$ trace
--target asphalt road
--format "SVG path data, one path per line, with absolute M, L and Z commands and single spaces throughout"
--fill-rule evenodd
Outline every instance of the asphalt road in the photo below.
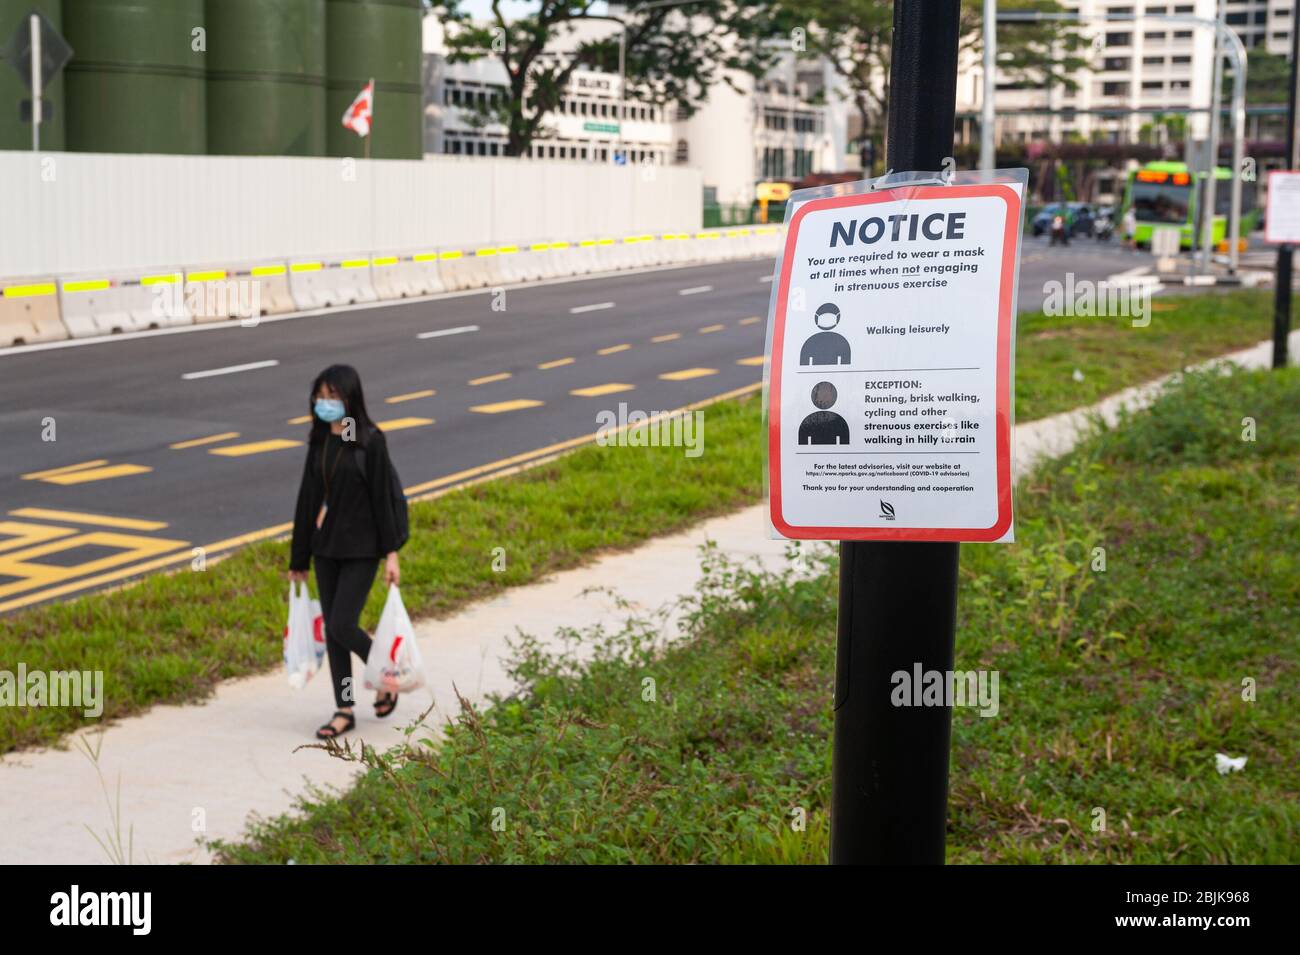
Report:
M 306 445 L 309 385 L 320 368 L 335 362 L 352 363 L 361 372 L 372 417 L 387 426 L 390 449 L 407 490 L 428 493 L 498 473 L 594 434 L 598 412 L 620 405 L 654 414 L 759 383 L 772 263 L 754 260 L 508 289 L 503 300 L 485 291 L 426 301 L 358 308 L 261 323 L 253 328 L 231 326 L 0 355 L 4 400 L 0 426 L 0 612 L 117 583 L 134 574 L 190 562 L 195 546 L 211 557 L 243 542 L 282 533 L 291 516 Z M 1054 249 L 1027 237 L 1021 263 L 1021 310 L 1040 307 L 1044 283 L 1072 267 L 1078 278 L 1099 279 L 1133 265 L 1133 255 L 1115 247 Z

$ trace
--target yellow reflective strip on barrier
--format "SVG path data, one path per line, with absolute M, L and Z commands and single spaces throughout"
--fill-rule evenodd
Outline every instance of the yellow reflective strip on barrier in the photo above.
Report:
M 491 256 L 497 254 L 497 250 L 494 248 L 483 248 L 475 251 L 475 256 L 480 257 Z
M 201 282 L 225 279 L 227 275 L 226 270 L 210 270 L 201 272 L 192 272 L 188 274 L 188 281 Z
M 174 284 L 180 281 L 181 277 L 179 273 L 171 273 L 145 276 L 140 279 L 140 285 L 167 284 Z
M 387 257 L 374 258 L 371 263 L 376 266 L 392 266 L 397 264 L 398 258 L 391 256 Z
M 83 281 L 64 282 L 62 286 L 64 292 L 82 292 L 106 289 L 110 287 L 110 282 L 107 280 L 81 280 Z
M 588 247 L 597 245 L 596 240 L 581 240 L 578 244 L 582 247 Z
M 557 250 L 570 248 L 570 242 L 553 242 L 550 247 Z
M 597 241 L 597 245 L 605 246 L 614 244 L 614 239 L 601 239 Z
M 534 243 L 530 245 L 530 251 L 544 251 L 550 249 L 551 245 L 548 243 Z
M 457 259 L 461 258 L 463 253 L 460 251 L 447 251 L 439 253 L 439 259 Z
M 370 266 L 370 261 L 367 259 L 356 259 L 354 260 L 344 260 L 341 264 L 342 268 L 349 269 L 366 268 Z
M 255 267 L 251 270 L 251 274 L 256 277 L 285 275 L 286 271 L 285 265 L 273 265 L 271 266 L 263 266 Z
M 435 261 L 438 257 L 438 253 L 421 253 L 412 256 L 412 261 L 417 262 Z
M 33 284 L 7 287 L 3 291 L 3 297 L 9 298 L 52 295 L 56 293 L 56 287 L 54 283 L 38 283 Z
M 516 253 L 519 251 L 517 246 L 513 245 L 498 247 L 497 252 L 501 254 L 509 254 Z
M 322 268 L 322 263 L 318 262 L 302 262 L 300 263 L 293 263 L 290 267 L 292 272 L 296 273 L 320 271 Z

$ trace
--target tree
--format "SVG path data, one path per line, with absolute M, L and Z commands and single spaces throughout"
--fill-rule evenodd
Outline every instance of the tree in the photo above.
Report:
M 464 0 L 441 0 L 430 5 L 446 27 L 449 63 L 466 62 L 485 57 L 497 58 L 505 68 L 508 82 L 503 94 L 469 104 L 471 121 L 480 126 L 499 123 L 507 130 L 506 155 L 527 155 L 533 140 L 543 133 L 545 117 L 561 104 L 575 70 L 588 69 L 617 72 L 620 26 L 592 10 L 603 5 L 594 0 L 540 0 L 530 14 L 509 21 L 502 12 L 500 0 L 493 0 L 491 21 L 475 23 L 464 8 Z M 627 80 L 626 99 L 658 105 L 671 104 L 689 116 L 717 82 L 731 83 L 726 70 L 738 69 L 759 76 L 770 67 L 775 53 L 760 42 L 773 31 L 771 11 L 763 5 L 722 0 L 702 0 L 689 4 L 689 16 L 671 6 L 630 7 L 619 19 L 626 25 L 625 69 Z M 571 38 L 574 26 L 585 21 L 609 23 L 609 35 L 575 44 Z M 572 48 L 557 56 L 557 45 L 568 38 Z
M 859 117 L 863 133 L 863 155 L 865 167 L 869 141 L 883 135 L 887 103 L 894 4 L 885 0 L 773 0 L 773 22 L 792 31 L 796 43 L 802 42 L 808 53 L 824 57 L 842 80 Z M 1003 24 L 998 27 L 998 68 L 1000 79 L 1043 84 L 1059 83 L 1074 89 L 1073 73 L 1087 64 L 1079 54 L 1087 42 L 1070 26 L 1060 22 Z M 971 58 L 982 48 L 983 6 L 981 0 L 962 0 L 960 54 Z M 1065 8 L 1049 0 L 1000 0 L 999 9 L 1061 12 Z

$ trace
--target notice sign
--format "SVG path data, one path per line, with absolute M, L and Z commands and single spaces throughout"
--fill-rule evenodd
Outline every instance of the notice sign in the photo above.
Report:
M 1012 539 L 1011 442 L 1012 342 L 1021 217 L 1021 182 L 994 181 L 964 184 L 904 186 L 795 202 L 771 308 L 768 400 L 768 476 L 771 522 L 776 532 L 788 538 L 831 540 L 995 541 Z
M 1266 229 L 1265 237 L 1267 242 L 1281 244 L 1300 244 L 1300 172 L 1284 171 L 1272 171 L 1268 175 L 1265 225 Z

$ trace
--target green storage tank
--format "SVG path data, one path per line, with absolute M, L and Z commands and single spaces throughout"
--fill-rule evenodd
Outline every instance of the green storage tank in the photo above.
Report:
M 423 154 L 423 101 L 421 81 L 422 21 L 420 0 L 327 0 L 327 68 L 326 129 L 328 155 L 363 157 L 365 141 L 340 123 L 346 110 L 371 77 L 376 83 L 371 158 L 420 159 Z
M 0 63 L 0 150 L 31 150 L 31 124 L 20 120 L 20 103 L 31 98 L 29 90 L 9 63 Z M 40 12 L 62 33 L 61 0 L 0 0 L 0 49 L 5 48 L 20 25 L 26 23 L 28 15 L 34 9 Z M 64 79 L 60 73 L 44 92 L 44 100 L 53 106 L 53 119 L 47 118 L 41 129 L 41 149 L 59 151 L 65 149 Z
M 207 92 L 207 151 L 212 154 L 325 156 L 326 0 L 206 0 L 206 19 L 208 31 Z
M 205 60 L 208 40 L 205 34 L 204 0 L 63 0 L 64 32 L 75 52 L 66 73 L 67 143 L 69 150 L 97 152 L 203 154 L 207 148 Z

